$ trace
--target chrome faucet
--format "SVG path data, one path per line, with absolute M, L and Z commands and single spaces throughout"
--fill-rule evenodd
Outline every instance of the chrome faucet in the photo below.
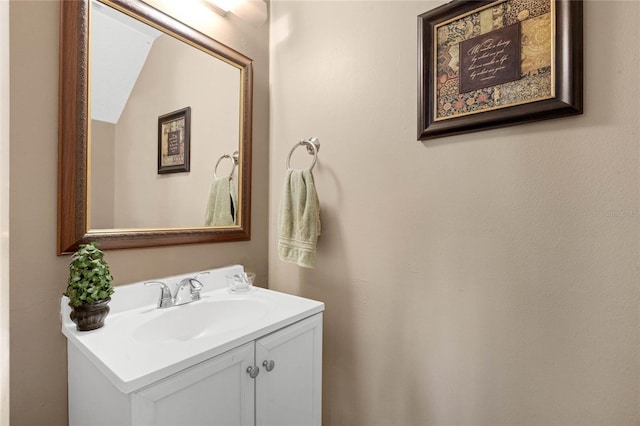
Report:
M 161 288 L 161 295 L 157 305 L 158 308 L 165 308 L 173 306 L 173 300 L 170 289 L 165 283 L 158 281 L 154 281 L 150 282 L 145 282 L 145 285 L 149 286 L 152 285 L 159 285 Z
M 200 300 L 200 291 L 204 286 L 200 281 L 195 278 L 185 278 L 178 283 L 173 301 L 175 306 L 195 301 Z M 183 296 L 183 289 L 188 286 L 189 292 L 187 297 Z
M 188 277 L 183 279 L 177 284 L 175 293 L 173 296 L 168 285 L 162 282 L 158 281 L 145 282 L 146 286 L 155 285 L 161 286 L 161 294 L 157 306 L 159 309 L 164 308 L 182 305 L 195 301 L 200 300 L 200 292 L 204 286 L 197 278 L 199 276 L 210 272 L 202 272 L 193 277 Z M 184 290 L 188 285 L 189 291 L 187 296 L 184 295 L 185 291 Z

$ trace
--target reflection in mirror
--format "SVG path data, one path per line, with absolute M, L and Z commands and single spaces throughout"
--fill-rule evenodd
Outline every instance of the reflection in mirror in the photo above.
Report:
M 90 6 L 86 1 L 62 2 L 61 83 L 59 195 L 59 254 L 71 252 L 83 241 L 100 241 L 105 249 L 250 239 L 251 94 L 252 68 L 250 59 L 178 22 L 142 2 L 130 0 L 91 0 Z M 189 126 L 171 127 L 169 142 L 160 117 L 187 108 L 190 112 Z M 184 169 L 160 173 L 159 150 L 191 166 Z
M 93 0 L 90 11 L 90 100 L 91 104 L 90 229 L 119 228 L 165 228 L 234 225 L 232 221 L 206 221 L 206 214 L 215 165 L 218 159 L 239 149 L 240 73 L 239 69 L 127 15 Z M 188 106 L 191 110 L 190 129 L 190 172 L 159 174 L 157 170 L 158 130 L 158 117 Z M 231 186 L 226 194 L 237 194 L 237 176 L 231 176 Z M 218 206 L 222 200 L 212 200 L 213 209 Z M 225 208 L 230 201 L 224 200 Z

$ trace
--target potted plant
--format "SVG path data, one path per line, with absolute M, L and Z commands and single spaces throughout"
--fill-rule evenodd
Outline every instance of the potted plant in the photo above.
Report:
M 72 308 L 71 319 L 76 324 L 79 331 L 85 331 L 94 330 L 103 326 L 106 317 L 110 309 L 108 304 L 114 291 L 112 284 L 113 277 L 110 273 L 108 265 L 103 258 L 103 252 L 97 248 L 97 243 L 93 242 L 86 244 L 81 244 L 78 250 L 72 255 L 69 270 L 68 286 L 64 294 L 69 298 L 69 304 Z

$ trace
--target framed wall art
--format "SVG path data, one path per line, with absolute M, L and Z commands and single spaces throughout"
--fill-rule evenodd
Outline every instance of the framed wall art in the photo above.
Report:
M 158 117 L 158 174 L 185 172 L 190 172 L 190 106 Z
M 583 41 L 582 0 L 455 0 L 418 16 L 418 141 L 582 113 L 583 67 Z

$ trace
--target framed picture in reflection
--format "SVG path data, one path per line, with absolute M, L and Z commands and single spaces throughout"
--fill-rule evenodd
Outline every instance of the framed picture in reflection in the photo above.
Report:
M 190 172 L 190 107 L 184 108 L 158 117 L 158 174 L 185 172 Z

